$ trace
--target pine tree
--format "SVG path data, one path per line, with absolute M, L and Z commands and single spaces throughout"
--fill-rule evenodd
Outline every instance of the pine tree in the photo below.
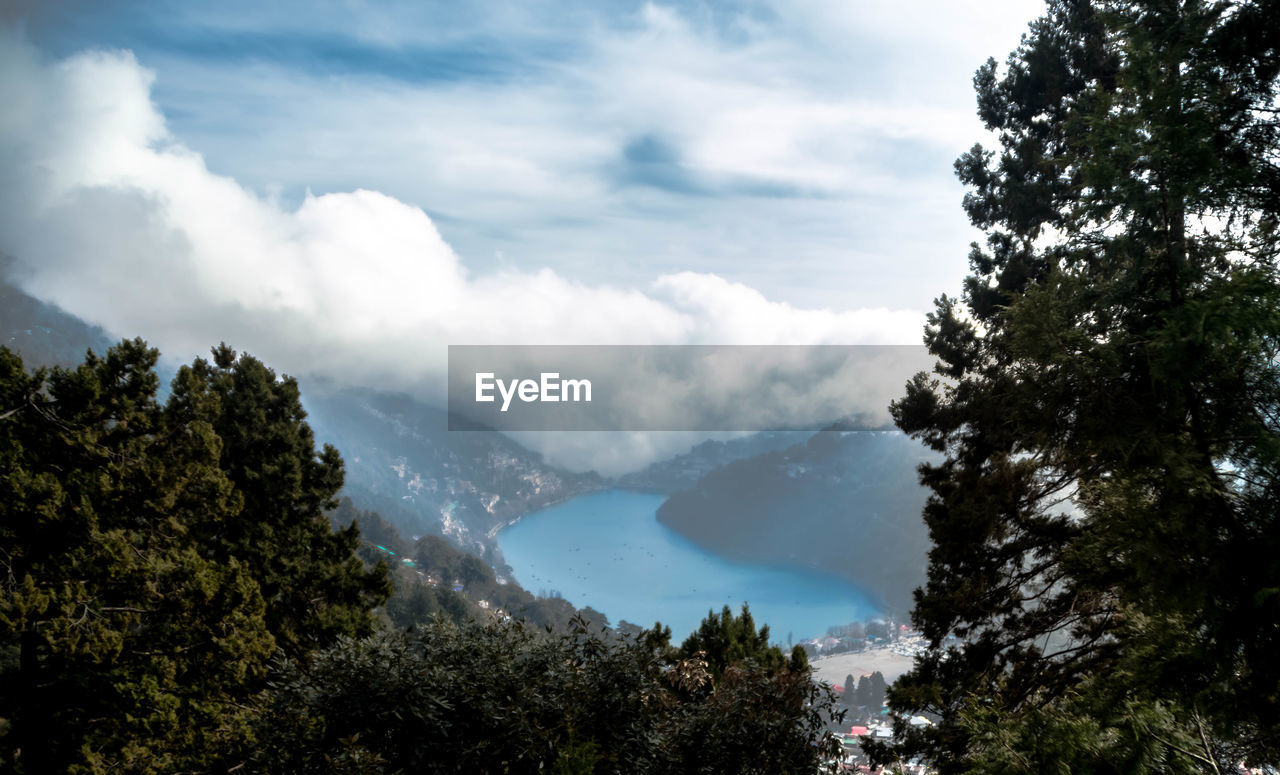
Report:
M 868 680 L 868 705 L 872 711 L 879 711 L 885 700 L 887 685 L 883 674 L 879 671 L 873 672 Z
M 748 606 L 743 604 L 740 615 L 735 616 L 727 604 L 719 615 L 710 610 L 697 630 L 690 634 L 682 644 L 678 652 L 681 657 L 687 659 L 699 654 L 706 660 L 712 675 L 718 678 L 729 665 L 750 661 L 772 673 L 785 667 L 797 672 L 808 673 L 808 659 L 800 646 L 793 647 L 789 659 L 779 647 L 769 645 L 769 629 L 767 625 L 756 628 Z
M 355 525 L 333 532 L 325 512 L 337 507 L 336 495 L 343 483 L 343 463 L 336 449 L 326 444 L 318 452 L 302 406 L 296 381 L 288 377 L 280 379 L 260 361 L 246 354 L 239 356 L 225 344 L 213 349 L 213 363 L 199 359 L 176 375 L 167 411 L 178 422 L 208 424 L 221 440 L 221 465 L 245 503 L 239 516 L 198 537 L 222 560 L 234 559 L 248 566 L 260 585 L 267 607 L 267 620 L 279 646 L 295 658 L 332 643 L 339 635 L 368 635 L 374 623 L 369 611 L 388 597 L 390 591 L 385 568 L 366 569 L 355 555 L 359 532 Z
M 859 676 L 856 693 L 856 703 L 857 707 L 869 709 L 873 707 L 873 698 L 871 684 L 868 675 Z
M 20 772 L 202 772 L 237 766 L 251 741 L 252 698 L 264 688 L 269 661 L 279 646 L 305 657 L 309 646 L 368 631 L 385 586 L 385 568 L 368 570 L 354 557 L 355 529 L 332 534 L 321 511 L 341 482 L 341 463 L 332 449 L 316 455 L 292 385 L 278 382 L 258 362 L 242 357 L 245 374 L 211 386 L 196 367 L 183 370 L 165 407 L 157 403 L 156 352 L 137 339 L 88 357 L 78 368 L 27 373 L 19 357 L 0 347 L 0 585 L 0 770 Z
M 11 726 L 0 740 L 0 764 L 15 771 L 164 772 L 209 765 L 244 741 L 250 717 L 244 705 L 246 683 L 262 679 L 275 644 L 264 618 L 264 603 L 257 585 L 242 563 L 214 561 L 191 542 L 191 531 L 236 518 L 241 500 L 219 465 L 219 441 L 207 426 L 172 427 L 156 403 L 155 351 L 136 341 L 123 343 L 102 357 L 91 354 L 77 369 L 27 374 L 17 356 L 0 348 L 0 444 L 5 464 L 0 483 L 0 545 L 3 549 L 5 595 L 0 596 L 0 714 Z
M 962 299 L 940 298 L 925 338 L 938 363 L 934 375 L 917 375 L 893 410 L 898 425 L 946 456 L 920 469 L 932 494 L 924 515 L 933 541 L 927 585 L 917 593 L 914 617 L 931 644 L 922 662 L 891 690 L 891 705 L 904 716 L 927 711 L 942 719 L 934 729 L 908 730 L 898 751 L 878 750 L 879 758 L 925 752 L 945 771 L 1100 771 L 1127 772 L 1225 771 L 1240 762 L 1280 764 L 1280 527 L 1278 523 L 1280 291 L 1276 268 L 1280 180 L 1276 93 L 1280 37 L 1275 2 L 1054 0 L 1003 69 L 991 60 L 975 76 L 980 117 L 999 138 L 999 153 L 976 146 L 956 163 L 970 220 L 988 233 L 985 249 L 974 245 Z

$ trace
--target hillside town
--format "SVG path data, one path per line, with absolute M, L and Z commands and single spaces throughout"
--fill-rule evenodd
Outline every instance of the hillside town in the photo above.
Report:
M 863 749 L 864 740 L 893 741 L 895 718 L 887 706 L 884 690 L 901 674 L 911 668 L 915 656 L 927 647 L 922 634 L 907 625 L 884 619 L 873 619 L 832 628 L 824 638 L 813 639 L 800 643 L 809 656 L 814 678 L 831 686 L 845 712 L 839 724 L 833 723 L 827 730 L 840 740 L 843 751 L 838 759 L 829 759 L 822 764 L 821 772 L 880 773 L 901 773 L 905 775 L 924 775 L 930 771 L 923 762 L 916 760 L 902 762 L 890 768 L 874 767 Z M 932 725 L 935 721 L 918 714 L 906 720 L 907 726 L 920 727 Z

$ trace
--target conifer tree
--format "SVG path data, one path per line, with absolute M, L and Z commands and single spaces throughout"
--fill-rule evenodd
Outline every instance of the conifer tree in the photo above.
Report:
M 880 759 L 925 752 L 946 772 L 1224 772 L 1240 763 L 1280 764 L 1280 499 L 1280 373 L 1280 285 L 1277 276 L 1280 181 L 1277 109 L 1280 33 L 1275 2 L 1053 0 L 1002 69 L 991 59 L 975 76 L 980 118 L 999 139 L 998 152 L 976 146 L 955 164 L 970 191 L 963 204 L 972 222 L 988 233 L 985 247 L 973 246 L 962 298 L 939 298 L 925 340 L 938 362 L 934 375 L 917 375 L 893 410 L 898 425 L 946 456 L 920 470 L 932 494 L 924 515 L 933 541 L 927 585 L 917 593 L 914 618 L 931 645 L 921 662 L 891 690 L 891 705 L 902 715 L 933 712 L 942 722 L 925 730 L 901 728 L 906 742 Z
M 858 680 L 856 692 L 856 703 L 857 707 L 870 709 L 873 705 L 871 685 L 868 675 L 861 675 Z
M 874 711 L 879 711 L 885 700 L 887 685 L 883 675 L 880 671 L 873 672 L 868 680 L 868 706 Z
M 727 666 L 745 661 L 751 661 L 768 671 L 774 672 L 785 667 L 795 672 L 808 674 L 808 660 L 801 646 L 794 646 L 788 658 L 779 647 L 769 645 L 769 629 L 766 624 L 757 630 L 748 606 L 743 604 L 740 615 L 735 615 L 727 604 L 718 615 L 710 610 L 697 630 L 689 635 L 678 650 L 680 657 L 688 659 L 699 653 L 707 661 L 709 670 L 717 678 Z
M 246 356 L 215 370 L 200 365 L 181 371 L 166 406 L 157 403 L 156 352 L 139 340 L 124 342 L 74 368 L 27 373 L 19 357 L 0 348 L 0 624 L 0 772 L 206 772 L 240 765 L 251 739 L 252 698 L 264 688 L 270 659 L 279 647 L 302 658 L 310 647 L 370 630 L 371 608 L 383 600 L 386 568 L 367 569 L 354 557 L 355 529 L 332 534 L 321 511 L 341 483 L 341 461 L 331 448 L 317 455 L 297 401 L 296 388 Z
M 366 569 L 355 555 L 359 532 L 355 524 L 334 532 L 324 512 L 337 507 L 336 495 L 343 483 L 343 463 L 336 449 L 327 444 L 317 451 L 295 379 L 280 378 L 260 361 L 247 354 L 238 355 L 225 344 L 213 349 L 213 363 L 200 358 L 177 374 L 167 411 L 178 423 L 206 422 L 221 440 L 221 465 L 244 502 L 238 518 L 220 524 L 200 537 L 220 559 L 235 559 L 249 567 L 260 585 L 267 606 L 266 617 L 279 646 L 295 659 L 333 642 L 339 635 L 368 635 L 374 622 L 369 612 L 390 594 L 385 569 Z
M 213 559 L 191 540 L 192 534 L 235 518 L 242 502 L 219 465 L 220 441 L 207 425 L 171 426 L 156 403 L 155 351 L 133 340 L 73 368 L 27 374 L 18 356 L 0 347 L 0 447 L 5 469 L 0 481 L 0 541 L 4 591 L 0 598 L 0 713 L 9 727 L 0 739 L 0 767 L 16 772 L 162 772 L 205 767 L 244 740 L 249 717 L 243 701 L 247 684 L 262 679 L 275 644 L 264 618 L 264 603 L 257 584 L 243 563 Z

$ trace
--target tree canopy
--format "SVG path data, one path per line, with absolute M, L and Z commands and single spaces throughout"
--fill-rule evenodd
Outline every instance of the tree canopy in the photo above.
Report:
M 810 773 L 840 745 L 824 728 L 835 712 L 833 694 L 812 680 L 801 652 L 787 659 L 746 611 L 713 616 L 678 650 L 660 625 L 625 637 L 608 629 L 604 614 L 586 608 L 562 629 L 529 625 L 517 615 L 544 602 L 497 582 L 484 562 L 429 536 L 412 547 L 417 566 L 451 578 L 436 591 L 413 566 L 398 563 L 401 596 L 378 615 L 388 593 L 387 547 L 360 546 L 356 521 L 369 525 L 401 555 L 411 550 L 379 515 L 333 500 L 342 483 L 342 460 L 331 446 L 317 449 L 293 380 L 225 347 L 177 372 L 167 401 L 157 400 L 156 351 L 134 339 L 68 368 L 28 372 L 18 356 L 0 347 L 0 727 L 0 773 L 128 773 L 677 772 Z M 454 581 L 514 611 L 516 618 L 474 605 L 450 588 Z M 555 600 L 555 617 L 574 609 Z
M 682 658 L 687 659 L 697 656 L 706 661 L 712 675 L 718 678 L 728 666 L 750 660 L 771 673 L 785 667 L 797 672 L 808 672 L 808 659 L 801 645 L 794 646 L 789 656 L 785 655 L 780 648 L 769 644 L 769 629 L 767 625 L 757 629 L 748 605 L 744 604 L 736 616 L 727 604 L 718 615 L 710 610 L 697 629 L 688 636 L 676 653 Z
M 437 621 L 411 632 L 385 633 L 365 640 L 345 640 L 317 655 L 304 670 L 290 661 L 282 669 L 271 704 L 260 718 L 261 744 L 255 764 L 265 771 L 287 773 L 499 772 L 620 773 L 727 772 L 775 775 L 815 772 L 821 757 L 833 757 L 840 744 L 824 731 L 835 701 L 829 689 L 815 684 L 806 672 L 780 665 L 770 669 L 751 659 L 734 662 L 713 677 L 703 651 L 686 658 L 669 648 L 664 631 L 647 631 L 638 638 L 608 636 L 579 618 L 566 633 L 549 633 L 517 622 Z
M 1280 154 L 1276 98 L 1280 35 L 1275 2 L 1053 0 L 1002 68 L 992 59 L 975 76 L 979 115 L 1000 142 L 998 152 L 976 146 L 956 162 L 970 221 L 987 232 L 986 246 L 973 245 L 962 298 L 940 297 L 924 338 L 938 361 L 934 373 L 917 375 L 893 410 L 898 425 L 946 456 L 920 470 L 932 494 L 923 514 L 932 538 L 928 582 L 917 594 L 914 617 L 932 647 L 891 692 L 891 706 L 903 716 L 930 711 L 943 720 L 933 729 L 901 729 L 903 744 L 877 752 L 883 760 L 925 752 L 946 772 L 1216 772 L 1241 762 L 1280 764 L 1280 526 L 1278 522 L 1280 287 L 1277 278 Z
M 291 379 L 279 380 L 258 361 L 219 347 L 216 367 L 200 361 L 179 373 L 167 403 L 157 402 L 156 351 L 135 339 L 88 358 L 76 368 L 26 371 L 19 357 L 0 347 L 0 527 L 5 593 L 0 599 L 0 764 L 16 772 L 205 771 L 242 753 L 249 740 L 250 698 L 263 688 L 270 659 L 278 648 L 300 656 L 339 638 L 370 633 L 373 609 L 387 595 L 385 568 L 366 568 L 353 554 L 356 532 L 332 533 L 322 511 L 341 485 L 341 462 L 332 448 L 316 451 Z

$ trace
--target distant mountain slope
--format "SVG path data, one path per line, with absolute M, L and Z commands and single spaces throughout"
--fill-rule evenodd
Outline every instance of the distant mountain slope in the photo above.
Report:
M 694 446 L 688 452 L 653 463 L 640 471 L 624 475 L 615 481 L 615 486 L 625 489 L 668 494 L 695 487 L 700 478 L 714 470 L 733 461 L 751 457 L 801 444 L 811 436 L 812 432 L 791 431 L 787 432 L 763 432 L 724 441 L 708 440 Z
M 499 528 L 523 514 L 582 493 L 602 488 L 606 482 L 594 473 L 577 474 L 546 464 L 538 455 L 505 436 L 491 431 L 448 432 L 446 413 L 408 397 L 361 389 L 336 389 L 310 383 L 303 387 L 304 402 L 318 437 L 336 445 L 348 466 L 345 493 L 364 506 L 379 511 L 406 536 L 433 534 L 444 535 L 493 561 L 494 536 Z
M 538 597 L 525 590 L 514 580 L 501 578 L 483 561 L 458 549 L 441 537 L 429 535 L 412 542 L 406 540 L 377 512 L 358 509 L 348 496 L 328 515 L 334 527 L 345 527 L 357 521 L 361 535 L 360 555 L 368 563 L 386 562 L 390 567 L 394 591 L 382 610 L 393 625 L 403 628 L 426 624 L 437 614 L 458 621 L 508 616 L 525 619 L 537 627 L 549 626 L 560 632 L 567 631 L 572 618 L 577 614 L 592 623 L 591 629 L 608 626 L 607 616 L 589 607 L 578 609 L 561 598 Z
M 775 565 L 797 565 L 839 574 L 879 596 L 888 607 L 903 613 L 911 607 L 911 591 L 924 581 L 928 535 L 920 516 L 927 492 L 917 483 L 915 467 L 930 455 L 923 446 L 896 432 L 817 433 L 803 444 L 730 463 L 703 476 L 695 487 L 672 495 L 659 509 L 658 519 L 711 551 L 733 558 Z
M 103 330 L 87 324 L 57 307 L 34 298 L 0 277 L 0 344 L 14 350 L 30 365 L 57 366 L 71 366 L 81 363 L 88 348 L 98 352 L 105 351 L 111 342 Z M 0 260 L 0 271 L 4 271 L 5 265 Z

